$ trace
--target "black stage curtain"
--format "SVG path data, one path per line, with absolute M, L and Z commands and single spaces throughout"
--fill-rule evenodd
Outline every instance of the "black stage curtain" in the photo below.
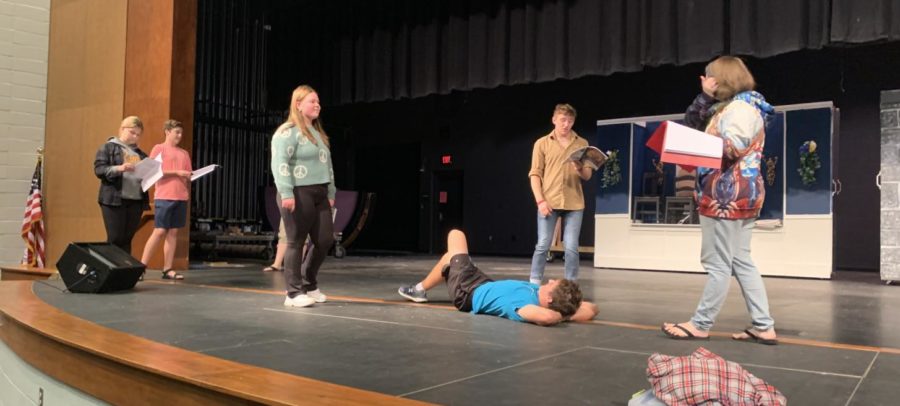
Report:
M 831 0 L 730 0 L 730 49 L 727 53 L 760 57 L 766 57 L 803 49 L 819 49 L 828 44 L 830 9 Z
M 310 2 L 288 3 L 281 15 L 284 29 L 280 35 L 287 43 L 279 47 L 281 54 L 295 52 L 287 66 L 291 76 L 316 87 L 330 105 L 407 98 L 465 90 L 637 71 L 652 66 L 701 62 L 725 53 L 762 57 L 804 49 L 818 49 L 833 43 L 856 43 L 897 39 L 900 34 L 900 6 L 898 0 L 664 0 L 398 0 L 364 1 L 334 0 L 324 4 Z
M 900 1 L 894 0 L 832 0 L 832 13 L 831 42 L 861 43 L 880 40 L 895 40 L 900 39 Z
M 722 0 L 643 0 L 592 1 L 582 0 L 526 1 L 473 0 L 465 1 L 434 1 L 398 0 L 365 2 L 332 2 L 310 11 L 322 17 L 303 25 L 295 38 L 320 38 L 316 66 L 299 68 L 310 77 L 330 80 L 319 84 L 338 104 L 443 94 L 456 90 L 466 90 L 640 70 L 646 66 L 704 61 L 723 51 L 724 8 Z
M 698 64 L 725 53 L 762 57 L 799 50 L 897 40 L 900 27 L 900 0 L 378 0 L 198 0 L 194 157 L 196 166 L 218 163 L 223 169 L 192 187 L 192 218 L 262 220 L 261 188 L 271 181 L 267 158 L 271 133 L 284 119 L 292 89 L 303 82 L 315 86 L 328 106 L 413 98 L 400 110 L 409 116 L 396 116 L 391 103 L 371 107 L 385 120 L 375 120 L 366 105 L 343 109 L 340 121 L 325 119 L 326 128 L 335 139 L 338 187 L 354 187 L 354 156 L 368 153 L 354 148 L 348 137 L 370 131 L 377 135 L 391 132 L 392 120 L 429 122 L 433 131 L 422 135 L 423 140 L 453 133 L 455 113 L 468 97 L 421 97 L 508 85 L 536 83 L 643 70 L 648 66 Z M 527 96 L 608 82 L 584 80 L 561 86 L 523 86 L 492 96 L 493 103 L 476 104 L 480 107 L 498 105 L 506 111 L 533 104 Z M 669 83 L 666 75 L 658 72 L 639 76 L 655 84 Z M 667 101 L 648 104 L 667 111 L 683 107 L 678 101 L 663 109 Z M 491 124 L 484 137 L 504 134 L 498 123 Z M 857 64 L 873 63 L 874 59 L 848 59 L 848 73 Z M 605 89 L 597 89 L 597 97 L 621 98 Z M 770 86 L 765 94 L 778 100 L 777 86 Z M 429 128 L 415 125 L 397 130 L 404 138 L 410 128 Z M 834 66 L 815 76 L 831 78 Z M 470 128 L 473 114 L 458 114 L 469 119 L 461 128 Z M 825 82 L 824 89 L 844 85 Z M 820 61 L 846 60 L 821 56 Z M 528 116 L 533 109 L 524 109 L 520 115 Z M 803 63 L 803 55 L 790 63 Z M 637 81 L 630 74 L 625 83 Z
M 198 2 L 197 42 L 193 155 L 192 160 L 196 168 L 216 163 L 222 167 L 214 174 L 191 185 L 192 219 L 237 219 L 253 222 L 264 217 L 260 188 L 272 180 L 269 171 L 269 160 L 257 157 L 268 157 L 270 136 L 284 118 L 283 110 L 289 103 L 283 102 L 279 110 L 270 110 L 267 105 L 269 30 L 269 15 L 262 5 L 271 6 L 266 0 L 204 0 Z

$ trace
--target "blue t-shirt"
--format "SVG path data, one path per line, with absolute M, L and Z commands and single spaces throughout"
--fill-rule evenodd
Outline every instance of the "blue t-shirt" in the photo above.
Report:
M 516 321 L 525 322 L 523 318 L 517 314 L 517 310 L 529 304 L 539 305 L 538 292 L 539 286 L 525 281 L 511 280 L 504 280 L 485 283 L 475 289 L 472 301 L 472 314 L 487 314 L 501 317 Z

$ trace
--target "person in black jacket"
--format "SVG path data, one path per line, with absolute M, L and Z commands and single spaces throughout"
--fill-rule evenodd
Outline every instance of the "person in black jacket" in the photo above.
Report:
M 137 116 L 128 116 L 122 122 L 117 137 L 110 137 L 97 151 L 94 163 L 94 173 L 101 181 L 98 200 L 101 210 L 107 234 L 107 241 L 130 253 L 132 239 L 138 228 L 143 210 L 149 209 L 148 194 L 141 189 L 141 179 L 134 175 L 135 165 L 148 155 L 137 147 L 138 140 L 143 131 L 143 123 Z

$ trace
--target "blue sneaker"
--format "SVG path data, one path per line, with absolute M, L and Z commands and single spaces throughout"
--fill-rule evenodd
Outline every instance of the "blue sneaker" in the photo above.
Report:
M 427 302 L 426 292 L 422 291 L 416 290 L 414 285 L 407 286 L 402 286 L 398 289 L 398 293 L 405 298 L 414 302 L 419 303 Z

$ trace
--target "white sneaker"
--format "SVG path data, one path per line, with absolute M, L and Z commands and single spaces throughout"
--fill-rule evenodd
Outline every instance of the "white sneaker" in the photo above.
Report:
M 284 302 L 284 306 L 291 307 L 308 307 L 313 305 L 317 301 L 311 297 L 307 295 L 299 295 L 293 298 L 287 297 Z
M 324 294 L 318 289 L 315 290 L 306 292 L 306 295 L 311 298 L 315 300 L 316 303 L 322 303 L 326 302 L 327 298 L 328 297 Z
M 532 284 L 534 284 L 540 286 L 542 284 L 542 280 L 538 279 L 531 279 L 528 281 Z

